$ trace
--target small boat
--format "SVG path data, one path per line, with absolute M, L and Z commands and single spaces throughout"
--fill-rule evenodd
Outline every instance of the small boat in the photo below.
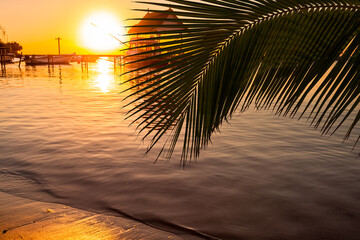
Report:
M 11 63 L 19 63 L 21 59 L 22 58 L 17 57 L 14 57 L 11 61 Z
M 42 65 L 69 64 L 74 55 L 35 55 L 31 56 L 27 56 L 25 59 L 26 66 L 27 65 Z

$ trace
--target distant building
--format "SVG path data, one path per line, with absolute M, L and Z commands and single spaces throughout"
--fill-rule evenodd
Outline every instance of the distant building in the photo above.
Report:
M 130 40 L 129 45 L 129 49 L 126 53 L 127 57 L 127 61 L 131 62 L 136 61 L 142 61 L 138 64 L 147 65 L 157 62 L 165 61 L 167 58 L 159 56 L 163 53 L 168 52 L 164 50 L 160 50 L 160 40 L 156 37 L 160 37 L 162 32 L 174 30 L 179 30 L 179 38 L 181 38 L 181 30 L 185 30 L 186 28 L 182 26 L 183 24 L 176 15 L 172 13 L 173 11 L 170 7 L 168 10 L 161 12 L 149 12 L 144 16 L 142 20 L 129 29 L 128 33 L 133 35 Z M 149 60 L 143 60 L 150 58 Z M 147 51 L 152 51 L 150 53 Z
M 131 34 L 145 34 L 151 32 L 157 32 L 158 36 L 162 31 L 164 31 L 174 30 L 174 27 L 168 26 L 171 25 L 177 26 L 178 25 L 183 25 L 183 24 L 179 19 L 176 15 L 172 14 L 173 11 L 170 7 L 169 9 L 163 12 L 148 12 L 139 23 L 135 24 L 132 28 L 129 29 L 128 33 Z M 154 27 L 154 25 L 164 25 L 160 27 Z M 178 27 L 177 27 L 175 28 L 180 30 L 182 29 Z M 163 19 L 168 19 L 171 21 L 167 21 Z M 179 20 L 180 21 L 173 21 L 175 20 Z

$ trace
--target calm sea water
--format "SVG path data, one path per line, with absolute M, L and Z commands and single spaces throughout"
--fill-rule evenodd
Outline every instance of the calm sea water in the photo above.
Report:
M 124 95 L 119 94 L 127 85 L 118 85 L 125 80 L 120 77 L 121 69 L 114 70 L 111 63 L 101 59 L 98 63 L 90 64 L 88 71 L 82 71 L 80 65 L 25 67 L 18 69 L 16 65 L 7 65 L 7 72 L 0 77 L 0 191 L 37 200 L 56 202 L 92 211 L 138 219 L 152 226 L 181 234 L 186 239 L 201 238 L 200 233 L 223 239 L 360 239 L 360 161 L 357 157 L 358 149 L 352 151 L 353 141 L 342 143 L 341 138 L 323 136 L 306 122 L 276 116 L 270 111 L 250 111 L 234 118 L 213 137 L 213 145 L 202 152 L 199 160 L 183 169 L 178 167 L 180 152 L 176 151 L 170 162 L 158 162 L 154 165 L 155 153 L 144 156 L 146 144 L 141 143 L 134 128 L 123 118 L 128 109 L 122 108 Z

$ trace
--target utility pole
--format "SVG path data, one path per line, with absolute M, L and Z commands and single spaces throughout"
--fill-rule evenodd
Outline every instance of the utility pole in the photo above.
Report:
M 0 24 L 0 30 L 2 34 L 2 36 L 0 36 L 0 41 L 4 42 L 5 43 L 6 42 L 5 38 L 5 34 L 6 32 L 4 27 Z
M 59 37 L 58 37 L 54 39 L 58 41 L 58 52 L 60 56 L 60 40 L 63 40 Z
M 3 35 L 3 42 L 5 43 L 9 42 L 7 41 L 8 39 L 7 38 L 5 29 L 3 27 L 2 31 Z

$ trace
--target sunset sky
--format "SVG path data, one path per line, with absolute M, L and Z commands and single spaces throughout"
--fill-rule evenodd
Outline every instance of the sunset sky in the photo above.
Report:
M 118 37 L 126 32 L 122 28 L 130 23 L 124 20 L 133 17 L 142 17 L 145 13 L 131 11 L 132 8 L 141 8 L 146 6 L 134 3 L 130 0 L 22 0 L 0 0 L 0 23 L 6 31 L 8 37 L 8 41 L 18 41 L 23 47 L 23 53 L 28 54 L 56 54 L 58 51 L 56 37 L 61 37 L 61 53 L 71 53 L 75 52 L 79 54 L 96 53 L 117 53 L 121 45 L 107 34 L 108 32 Z M 90 23 L 95 23 L 96 27 Z

